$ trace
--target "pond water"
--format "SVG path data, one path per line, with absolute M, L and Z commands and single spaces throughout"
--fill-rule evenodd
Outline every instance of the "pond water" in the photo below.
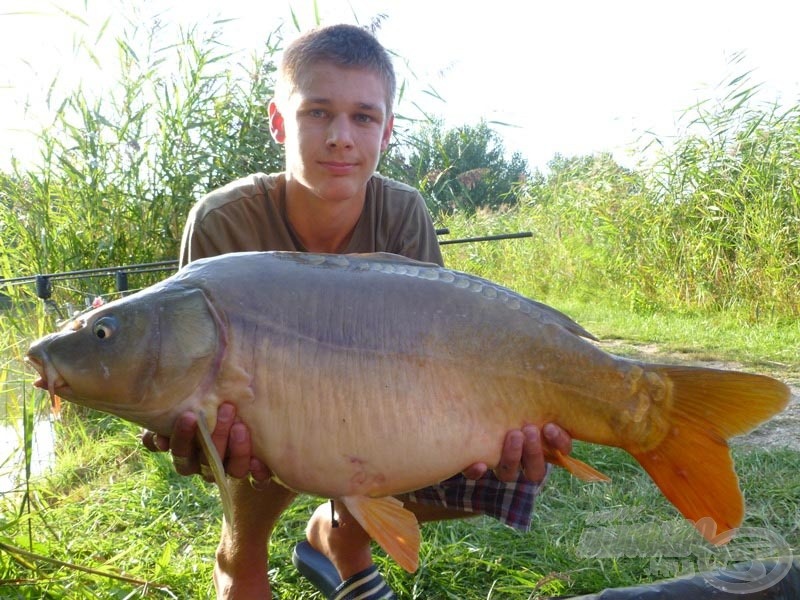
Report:
M 24 485 L 25 477 L 25 460 L 23 431 L 22 422 L 14 424 L 6 424 L 0 425 L 0 494 L 8 494 L 20 489 Z M 49 419 L 41 419 L 35 423 L 34 428 L 31 452 L 31 477 L 43 474 L 53 465 L 55 441 L 54 423 Z

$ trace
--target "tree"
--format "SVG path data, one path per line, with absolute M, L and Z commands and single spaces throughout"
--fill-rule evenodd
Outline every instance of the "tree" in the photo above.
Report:
M 518 153 L 513 153 L 509 159 L 499 135 L 484 121 L 476 125 L 465 125 L 445 131 L 441 122 L 433 122 L 410 134 L 401 147 L 393 149 L 393 157 L 388 161 L 395 166 L 391 174 L 420 189 L 427 200 L 431 211 L 437 214 L 460 210 L 470 213 L 479 208 L 496 208 L 504 204 L 514 204 L 518 201 L 517 187 L 529 177 L 527 161 Z

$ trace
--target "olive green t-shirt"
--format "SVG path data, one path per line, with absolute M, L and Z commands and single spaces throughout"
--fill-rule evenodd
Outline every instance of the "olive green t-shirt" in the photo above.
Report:
M 255 251 L 306 251 L 294 234 L 286 216 L 285 197 L 286 182 L 284 174 L 268 174 L 258 173 L 240 179 L 210 193 L 197 202 L 191 210 L 183 234 L 180 256 L 181 266 L 197 259 L 232 252 Z M 414 188 L 376 174 L 368 180 L 365 205 L 344 253 L 388 252 L 423 261 L 444 264 L 435 231 L 421 194 Z

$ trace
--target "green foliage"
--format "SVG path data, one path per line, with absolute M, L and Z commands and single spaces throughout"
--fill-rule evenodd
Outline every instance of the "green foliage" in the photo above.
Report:
M 394 161 L 401 166 L 395 168 L 395 176 L 420 189 L 427 201 L 430 209 L 435 215 L 447 215 L 459 210 L 470 214 L 479 209 L 495 209 L 505 204 L 515 204 L 518 198 L 517 188 L 528 176 L 527 161 L 517 152 L 507 159 L 501 138 L 484 120 L 474 126 L 467 125 L 445 130 L 439 121 L 421 124 L 416 130 L 407 134 L 407 145 L 394 155 Z
M 671 291 L 678 300 L 697 305 L 737 309 L 749 306 L 755 315 L 774 311 L 795 317 L 800 311 L 800 280 L 797 276 L 800 268 L 800 184 L 796 176 L 800 161 L 800 105 L 784 110 L 773 104 L 764 106 L 757 103 L 757 86 L 751 85 L 746 75 L 732 79 L 722 90 L 724 94 L 718 105 L 698 104 L 691 113 L 686 135 L 679 139 L 673 151 L 662 158 L 650 176 L 654 202 L 667 208 L 658 225 L 661 230 L 681 231 L 676 246 L 667 253 L 662 250 L 650 261 L 655 268 L 672 270 L 676 275 Z
M 730 310 L 748 319 L 795 318 L 800 311 L 800 201 L 800 187 L 796 176 L 800 154 L 800 105 L 787 109 L 755 104 L 757 87 L 748 86 L 746 78 L 737 77 L 729 83 L 719 105 L 710 110 L 704 102 L 694 107 L 686 134 L 662 152 L 652 168 L 636 172 L 617 166 L 609 155 L 552 160 L 549 175 L 531 181 L 527 187 L 528 206 L 524 211 L 538 237 L 533 251 L 545 274 L 542 288 L 568 290 L 588 298 L 602 290 L 635 310 Z
M 160 30 L 135 27 L 116 41 L 119 79 L 105 94 L 90 93 L 79 86 L 56 106 L 54 124 L 40 133 L 41 159 L 34 168 L 17 168 L 13 174 L 0 174 L 0 227 L 2 231 L 2 255 L 16 258 L 2 265 L 4 276 L 55 272 L 176 258 L 182 229 L 189 208 L 203 193 L 250 172 L 282 170 L 282 149 L 271 139 L 266 105 L 272 94 L 275 65 L 273 57 L 281 45 L 278 30 L 267 36 L 263 53 L 237 75 L 229 66 L 233 57 L 216 41 L 217 33 L 183 32 L 178 42 L 160 44 Z

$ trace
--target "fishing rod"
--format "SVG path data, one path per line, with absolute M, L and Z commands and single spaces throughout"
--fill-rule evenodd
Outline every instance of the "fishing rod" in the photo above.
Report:
M 174 259 L 147 263 L 134 264 L 112 267 L 104 267 L 34 275 L 0 279 L 0 289 L 5 286 L 35 283 L 36 295 L 47 304 L 54 304 L 51 298 L 52 294 L 52 282 L 59 280 L 77 280 L 95 277 L 115 276 L 116 290 L 119 293 L 129 292 L 128 275 L 156 272 L 165 272 L 175 270 L 179 261 Z M 528 238 L 532 237 L 532 233 L 528 231 L 521 232 L 469 237 L 439 241 L 440 245 L 458 244 Z M 435 230 L 437 236 L 449 235 L 449 228 L 439 228 Z
M 532 232 L 527 231 L 525 232 L 481 236 L 439 241 L 440 245 L 454 244 L 474 242 L 480 242 L 512 239 L 529 238 L 533 236 Z

